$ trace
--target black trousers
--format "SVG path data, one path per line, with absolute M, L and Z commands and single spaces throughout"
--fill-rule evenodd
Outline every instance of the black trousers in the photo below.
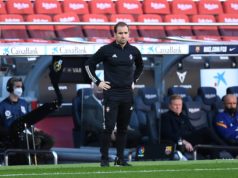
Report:
M 106 160 L 108 160 L 108 151 L 110 146 L 111 140 L 111 136 L 116 124 L 117 130 L 116 141 L 117 157 L 122 160 L 124 159 L 124 149 L 126 144 L 127 136 L 127 129 L 130 119 L 133 108 L 133 101 L 117 101 L 105 100 L 104 103 L 104 127 L 101 140 L 101 155 L 102 155 L 101 159 Z

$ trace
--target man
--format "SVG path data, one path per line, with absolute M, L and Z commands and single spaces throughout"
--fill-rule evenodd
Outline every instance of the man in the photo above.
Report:
M 192 126 L 190 122 L 188 117 L 182 112 L 183 101 L 181 96 L 177 95 L 173 95 L 170 97 L 169 106 L 169 111 L 163 114 L 161 120 L 162 118 L 161 124 L 162 122 L 161 130 L 162 134 L 161 139 L 171 142 L 183 148 L 179 151 L 190 153 L 188 152 L 193 152 L 194 148 L 195 145 L 200 144 L 206 144 L 211 142 L 212 140 L 211 134 L 208 128 L 204 128 L 197 130 Z
M 11 77 L 7 82 L 6 90 L 9 92 L 9 96 L 3 100 L 0 104 L 0 143 L 1 141 L 3 147 L 6 148 L 26 148 L 25 137 L 25 133 L 13 133 L 15 134 L 11 133 L 14 132 L 11 128 L 11 127 L 14 122 L 15 121 L 23 116 L 28 113 L 28 105 L 27 101 L 21 98 L 20 98 L 24 90 L 23 82 L 21 78 L 15 77 Z M 54 141 L 53 140 L 49 135 L 40 130 L 36 128 L 35 129 L 35 139 L 36 147 L 40 149 L 50 149 L 53 145 Z M 20 137 L 15 138 L 16 135 Z M 14 134 L 14 138 L 12 137 Z
M 224 95 L 223 101 L 224 99 L 224 112 L 219 113 L 216 117 L 215 123 L 215 127 L 218 133 L 224 140 L 225 141 L 231 144 L 238 144 L 238 121 L 237 102 L 237 98 L 235 95 L 229 94 L 225 96 Z
M 177 144 L 181 141 L 184 147 L 187 152 L 192 152 L 194 148 L 193 147 L 192 143 L 185 137 L 188 137 L 192 133 L 194 129 L 192 125 L 190 123 L 188 117 L 183 114 L 182 112 L 182 108 L 183 102 L 181 96 L 177 95 L 173 95 L 170 97 L 169 106 L 169 111 L 163 114 L 162 117 L 162 122 L 161 120 L 162 125 L 161 129 L 162 139 Z
M 116 140 L 117 154 L 114 165 L 126 166 L 130 165 L 124 160 L 124 150 L 126 142 L 127 128 L 133 108 L 133 92 L 134 84 L 138 79 L 142 72 L 143 68 L 143 64 L 142 57 L 140 52 L 137 48 L 133 46 L 128 43 L 129 35 L 129 28 L 127 24 L 123 22 L 119 22 L 114 26 L 114 31 L 115 41 L 110 44 L 106 45 L 102 47 L 86 62 L 85 67 L 88 74 L 91 79 L 99 88 L 103 89 L 104 101 L 104 109 L 105 115 L 104 128 L 102 136 L 101 153 L 101 166 L 109 166 L 108 152 L 110 144 L 110 138 L 111 134 L 117 124 L 117 138 Z M 96 65 L 103 61 L 105 81 L 101 81 L 95 74 Z

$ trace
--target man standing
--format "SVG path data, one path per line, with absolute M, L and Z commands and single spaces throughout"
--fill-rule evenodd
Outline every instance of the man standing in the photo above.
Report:
M 224 112 L 220 113 L 216 116 L 215 125 L 215 127 L 219 135 L 228 143 L 237 145 L 238 143 L 238 121 L 237 102 L 237 98 L 235 95 L 229 94 L 225 96 L 224 97 L 224 108 L 225 106 Z
M 140 52 L 137 48 L 133 46 L 128 43 L 129 33 L 129 28 L 127 24 L 123 22 L 119 22 L 114 26 L 114 31 L 115 41 L 110 44 L 106 45 L 102 47 L 86 62 L 85 67 L 88 74 L 91 79 L 99 88 L 103 89 L 104 101 L 104 111 L 105 115 L 104 128 L 102 136 L 101 151 L 101 166 L 109 166 L 108 152 L 110 144 L 110 137 L 112 132 L 116 124 L 117 128 L 117 140 L 116 138 L 117 157 L 114 164 L 122 166 L 130 166 L 124 159 L 124 150 L 126 142 L 127 129 L 133 108 L 133 93 L 134 83 L 137 81 L 143 70 L 143 64 L 142 57 Z M 104 81 L 102 81 L 95 75 L 96 65 L 101 62 L 103 62 L 104 70 Z

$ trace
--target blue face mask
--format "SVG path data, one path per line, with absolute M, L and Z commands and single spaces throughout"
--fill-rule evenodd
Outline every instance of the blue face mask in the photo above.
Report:
M 15 96 L 20 97 L 22 96 L 23 90 L 24 89 L 18 87 L 13 89 L 15 90 L 13 92 Z

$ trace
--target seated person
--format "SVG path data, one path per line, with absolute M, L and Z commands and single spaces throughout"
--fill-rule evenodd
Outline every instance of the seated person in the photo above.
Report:
M 100 135 L 102 131 L 103 127 L 103 122 L 104 118 L 103 114 L 102 95 L 102 91 L 95 85 L 93 85 L 93 94 L 83 100 L 83 122 L 82 120 L 85 137 L 84 139 L 83 142 L 84 145 L 99 146 L 100 144 Z
M 181 96 L 177 95 L 171 95 L 169 101 L 169 111 L 161 115 L 161 139 L 162 141 L 166 141 L 170 143 L 172 143 L 178 147 L 181 143 L 182 144 L 181 148 L 176 148 L 179 149 L 184 153 L 184 152 L 189 153 L 193 152 L 195 144 L 199 144 L 210 143 L 211 141 L 211 134 L 210 134 L 208 129 L 200 130 L 195 130 L 195 129 L 191 124 L 188 117 L 182 113 L 182 109 L 183 101 Z
M 103 130 L 103 123 L 104 119 L 103 110 L 103 95 L 102 90 L 100 90 L 97 86 L 93 84 L 93 94 L 85 99 L 84 98 L 83 107 L 83 127 L 85 134 L 84 144 L 87 145 L 95 146 L 99 146 L 100 142 L 101 134 Z M 127 147 L 136 147 L 140 139 L 140 134 L 138 130 L 129 126 L 128 125 L 127 143 Z M 116 139 L 116 128 L 115 128 L 111 136 L 112 141 L 112 145 Z M 135 125 L 136 120 L 131 120 L 135 122 L 130 122 L 131 125 Z M 138 118 L 132 117 L 133 119 L 137 119 Z
M 28 113 L 28 105 L 27 101 L 21 98 L 20 98 L 22 94 L 24 89 L 23 82 L 21 78 L 13 77 L 8 80 L 6 88 L 9 93 L 9 96 L 2 101 L 1 100 L 0 107 L 0 141 L 2 145 L 0 146 L 4 149 L 11 148 L 27 148 L 26 143 L 26 133 L 24 133 L 24 131 L 21 133 L 14 134 L 14 138 L 12 138 L 12 133 L 11 126 L 14 121 Z M 34 132 L 35 138 L 34 136 L 36 149 L 50 149 L 53 147 L 54 141 L 52 137 L 44 132 L 37 128 L 35 128 Z M 31 134 L 31 129 L 30 129 L 26 132 L 29 133 L 29 137 Z M 28 140 L 32 141 L 32 138 Z
M 223 97 L 224 104 L 224 111 L 218 114 L 215 119 L 215 127 L 217 132 L 221 137 L 226 142 L 230 144 L 238 145 L 238 121 L 237 102 L 237 98 L 235 95 L 229 94 Z
M 131 117 L 130 122 L 127 128 L 127 138 L 126 147 L 129 148 L 135 148 L 139 146 L 142 141 L 141 138 L 142 136 L 137 125 L 135 128 L 136 123 L 135 125 L 135 122 L 139 122 L 138 121 L 138 120 L 136 121 L 137 117 L 134 117 L 135 112 L 133 112 Z M 115 127 L 111 135 L 112 145 L 115 146 L 116 142 L 117 131 L 117 127 Z

